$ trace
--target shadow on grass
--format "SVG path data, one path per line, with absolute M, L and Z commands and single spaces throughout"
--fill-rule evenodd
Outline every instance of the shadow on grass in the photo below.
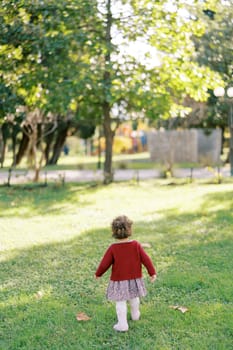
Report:
M 5 350 L 32 349 L 58 349 L 90 350 L 95 349 L 131 349 L 135 350 L 172 349 L 230 349 L 233 325 L 232 316 L 232 243 L 231 232 L 232 214 L 228 212 L 232 205 L 232 197 L 228 194 L 219 194 L 207 195 L 199 212 L 194 214 L 186 213 L 179 216 L 171 211 L 161 220 L 154 220 L 149 223 L 143 221 L 135 223 L 137 231 L 135 238 L 142 242 L 149 242 L 152 246 L 147 250 L 157 266 L 159 278 L 153 286 L 146 281 L 148 295 L 142 302 L 142 319 L 137 323 L 130 322 L 130 331 L 125 334 L 117 334 L 111 329 L 115 319 L 114 306 L 105 300 L 105 291 L 109 276 L 109 272 L 98 282 L 94 280 L 93 275 L 103 253 L 111 240 L 108 228 L 92 230 L 74 239 L 61 243 L 36 246 L 30 249 L 12 251 L 9 258 L 1 263 L 1 327 L 0 348 Z M 211 206 L 212 201 L 220 204 L 225 200 L 226 210 L 217 207 L 208 214 L 203 216 L 203 210 Z M 77 323 L 76 312 L 84 312 L 91 317 L 90 321 Z M 190 310 L 184 314 L 169 308 L 170 305 L 186 305 Z M 62 192 L 61 197 L 67 201 L 67 196 Z M 72 186 L 68 195 L 72 197 Z

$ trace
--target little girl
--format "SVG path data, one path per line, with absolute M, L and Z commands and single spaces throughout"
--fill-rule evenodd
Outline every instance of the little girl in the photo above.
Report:
M 119 216 L 112 221 L 112 236 L 118 241 L 110 246 L 105 253 L 99 265 L 95 274 L 97 279 L 101 276 L 112 266 L 111 276 L 107 290 L 107 299 L 116 302 L 116 310 L 118 322 L 113 328 L 117 331 L 123 332 L 128 331 L 127 312 L 127 306 L 126 302 L 129 301 L 131 313 L 131 318 L 135 321 L 139 320 L 140 316 L 139 306 L 140 302 L 139 297 L 146 296 L 146 290 L 142 275 L 142 264 L 145 266 L 152 282 L 156 281 L 156 270 L 150 258 L 143 249 L 141 245 L 135 240 L 131 240 L 128 238 L 132 235 L 131 227 L 133 222 L 126 216 Z

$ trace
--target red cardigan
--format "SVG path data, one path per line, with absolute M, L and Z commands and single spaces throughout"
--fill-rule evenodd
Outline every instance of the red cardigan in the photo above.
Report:
M 112 266 L 112 270 L 110 279 L 113 281 L 118 281 L 134 279 L 142 277 L 142 263 L 146 268 L 149 275 L 152 276 L 156 274 L 155 268 L 150 258 L 146 253 L 142 247 L 137 241 L 133 240 L 134 241 L 129 241 L 117 243 L 112 244 L 107 250 L 102 259 L 99 265 L 95 274 L 97 278 L 101 276 L 110 268 L 108 267 Z

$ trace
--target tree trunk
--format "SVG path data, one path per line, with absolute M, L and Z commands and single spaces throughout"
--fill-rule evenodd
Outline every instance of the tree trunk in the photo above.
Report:
M 225 131 L 225 127 L 224 126 L 220 126 L 221 132 L 221 156 L 223 153 L 225 142 L 225 135 L 224 137 Z
M 12 126 L 12 147 L 13 161 L 12 163 L 13 165 L 16 164 L 16 156 L 17 140 L 17 136 L 20 130 L 18 125 L 17 124 Z
M 18 165 L 21 161 L 28 147 L 29 141 L 29 137 L 24 133 L 23 132 L 23 136 L 20 143 L 18 152 L 17 153 L 15 157 L 15 163 L 12 165 L 14 166 Z
M 233 104 L 230 105 L 229 122 L 230 139 L 229 142 L 229 154 L 230 170 L 230 176 L 233 176 Z
M 45 152 L 45 164 L 48 165 L 49 163 L 49 155 L 51 147 L 52 141 L 52 139 L 48 139 L 47 141 L 46 139 Z
M 55 143 L 53 149 L 53 154 L 48 163 L 49 165 L 53 165 L 58 163 L 57 162 L 59 158 L 66 140 L 68 130 L 69 130 L 70 125 L 70 121 L 62 121 L 57 130 L 57 135 Z
M 1 161 L 1 168 L 3 168 L 5 158 L 6 146 L 6 142 L 4 141 L 2 142 L 1 151 L 1 159 L 0 157 Z
M 51 149 L 52 144 L 54 139 L 55 131 L 55 129 L 53 132 L 48 134 L 45 138 L 45 151 L 44 149 L 45 164 L 48 165 L 49 163 L 49 156 Z M 45 132 L 46 134 L 52 127 L 52 123 L 50 124 L 46 127 Z
M 107 18 L 105 38 L 106 42 L 107 51 L 105 55 L 105 69 L 103 78 L 104 82 L 105 92 L 105 101 L 103 104 L 103 114 L 104 120 L 103 125 L 105 140 L 105 151 L 104 174 L 104 184 L 108 184 L 113 181 L 112 160 L 112 152 L 113 146 L 114 132 L 111 127 L 111 118 L 110 116 L 111 106 L 109 102 L 109 97 L 111 94 L 111 74 L 109 68 L 109 62 L 111 62 L 112 39 L 111 38 L 112 19 L 111 6 L 111 0 L 108 0 L 106 10 L 107 8 Z
M 5 159 L 6 147 L 7 143 L 8 129 L 8 125 L 6 123 L 2 123 L 4 124 L 1 127 L 1 134 L 2 138 L 1 142 L 2 142 L 0 159 L 1 161 L 1 168 L 3 168 L 4 161 Z
M 233 127 L 231 127 L 230 130 L 230 150 L 229 154 L 230 170 L 230 176 L 233 176 Z
M 38 135 L 35 135 L 35 137 L 32 136 L 32 147 L 31 152 L 34 164 L 34 177 L 33 181 L 37 183 L 39 181 L 40 173 L 42 162 L 38 161 L 38 149 L 37 147 Z M 41 159 L 43 159 L 42 157 Z
M 111 128 L 110 108 L 109 104 L 106 103 L 103 110 L 104 114 L 104 125 L 105 147 L 105 152 L 104 173 L 104 184 L 108 184 L 112 182 L 113 180 L 112 159 L 113 142 L 114 138 L 114 132 Z

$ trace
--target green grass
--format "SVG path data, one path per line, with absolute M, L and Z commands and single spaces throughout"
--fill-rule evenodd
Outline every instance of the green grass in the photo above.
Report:
M 232 231 L 233 217 L 233 185 L 231 181 L 220 185 L 195 183 L 188 185 L 167 186 L 165 182 L 153 180 L 138 184 L 130 183 L 111 184 L 107 187 L 75 184 L 53 185 L 47 187 L 25 186 L 0 187 L 0 349 L 5 350 L 90 350 L 94 349 L 131 350 L 223 350 L 232 349 L 233 329 L 232 287 L 233 253 Z M 114 305 L 105 299 L 105 291 L 109 276 L 109 272 L 98 282 L 92 277 L 104 251 L 112 241 L 109 229 L 111 220 L 122 212 L 134 220 L 134 238 L 142 242 L 150 243 L 152 247 L 146 249 L 158 269 L 158 279 L 155 284 L 150 284 L 145 272 L 145 278 L 148 294 L 141 302 L 141 320 L 137 322 L 129 321 L 129 332 L 122 334 L 117 333 L 111 328 L 116 320 Z M 75 315 L 79 312 L 85 312 L 92 319 L 86 322 L 78 322 Z M 186 313 L 171 309 L 170 305 L 181 305 L 189 308 Z M 40 290 L 42 297 L 36 297 Z

